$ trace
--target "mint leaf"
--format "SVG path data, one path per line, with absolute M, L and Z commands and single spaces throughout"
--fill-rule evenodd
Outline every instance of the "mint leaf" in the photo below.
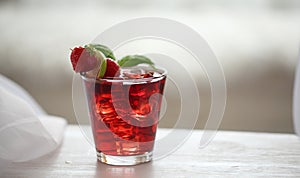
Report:
M 122 58 L 122 59 L 118 61 L 118 64 L 122 67 L 129 67 L 136 66 L 136 65 L 144 63 L 147 64 L 152 65 L 150 66 L 154 67 L 154 63 L 147 57 L 140 55 L 129 55 Z
M 102 61 L 100 67 L 100 69 L 97 76 L 99 78 L 103 78 L 104 75 L 106 71 L 107 65 L 107 60 L 105 59 L 103 60 Z
M 93 48 L 97 50 L 102 52 L 105 56 L 105 57 L 110 58 L 114 60 L 116 60 L 116 59 L 111 49 L 110 49 L 106 46 L 98 44 L 89 44 L 88 46 Z

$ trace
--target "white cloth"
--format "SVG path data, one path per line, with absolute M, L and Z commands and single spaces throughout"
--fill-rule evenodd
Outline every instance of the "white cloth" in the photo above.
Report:
M 31 160 L 50 153 L 58 147 L 62 140 L 64 131 L 66 124 L 66 120 L 62 118 L 47 115 L 45 112 L 25 90 L 10 80 L 0 75 L 0 169 L 5 164 L 11 162 L 21 162 Z

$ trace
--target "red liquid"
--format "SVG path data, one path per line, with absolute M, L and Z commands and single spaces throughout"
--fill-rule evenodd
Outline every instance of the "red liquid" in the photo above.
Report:
M 139 78 L 136 83 L 128 82 L 123 82 L 122 80 L 116 81 L 99 80 L 95 82 L 91 79 L 85 79 L 85 87 L 87 95 L 87 99 L 96 149 L 97 151 L 108 155 L 121 156 L 137 155 L 152 151 L 153 149 L 162 98 L 166 76 L 162 76 L 152 80 L 150 79 L 143 83 L 139 82 Z

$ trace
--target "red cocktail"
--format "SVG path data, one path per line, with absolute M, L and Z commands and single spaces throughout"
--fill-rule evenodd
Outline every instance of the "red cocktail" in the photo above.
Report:
M 163 92 L 166 79 L 166 75 L 165 70 L 149 68 L 134 67 L 132 68 L 125 68 L 121 69 L 120 75 L 113 78 L 96 79 L 83 76 L 89 111 L 94 138 L 98 159 L 103 162 L 110 164 L 127 165 L 151 161 L 154 143 L 161 105 Z

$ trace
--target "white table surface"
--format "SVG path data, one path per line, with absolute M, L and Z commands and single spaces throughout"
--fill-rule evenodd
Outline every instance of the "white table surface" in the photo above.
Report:
M 97 162 L 94 150 L 81 133 L 78 126 L 70 125 L 66 129 L 64 141 L 59 149 L 52 153 L 36 160 L 28 162 L 11 164 L 0 176 L 1 177 L 106 177 L 141 177 L 145 178 L 150 177 L 209 177 L 213 176 L 242 177 L 256 177 L 260 176 L 269 177 L 300 177 L 300 139 L 292 134 L 281 134 L 263 133 L 243 132 L 219 131 L 214 140 L 206 147 L 200 150 L 199 145 L 201 131 L 196 129 L 186 143 L 175 152 L 165 158 L 148 163 L 135 166 L 110 166 Z M 161 129 L 159 133 L 169 131 L 166 129 Z

